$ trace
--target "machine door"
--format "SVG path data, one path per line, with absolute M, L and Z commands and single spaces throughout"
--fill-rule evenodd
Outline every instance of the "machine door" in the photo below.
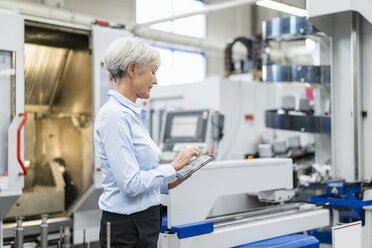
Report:
M 24 112 L 24 57 L 23 53 L 24 41 L 24 19 L 21 15 L 8 11 L 0 10 L 0 49 L 0 138 L 0 216 L 2 220 L 21 193 L 24 185 L 24 175 L 28 173 L 23 163 L 24 147 L 24 143 L 23 126 L 27 116 Z
M 115 86 L 114 82 L 110 77 L 104 66 L 103 60 L 105 52 L 113 40 L 123 37 L 131 36 L 131 33 L 122 29 L 118 29 L 96 25 L 92 25 L 92 59 L 93 87 L 92 86 L 93 94 L 93 119 L 94 119 L 99 109 L 107 99 L 107 93 L 109 89 L 113 89 Z M 94 210 L 98 209 L 98 199 L 102 191 L 102 178 L 99 161 L 94 154 L 94 173 L 93 178 L 94 182 L 79 198 L 68 211 L 67 216 L 78 216 L 77 212 Z
M 84 239 L 87 241 L 96 241 L 99 234 L 100 212 L 98 206 L 98 199 L 102 192 L 102 177 L 99 162 L 95 155 L 94 166 L 94 183 L 81 195 L 72 208 L 70 208 L 67 214 L 71 217 L 72 213 L 74 217 L 73 238 L 74 244 L 82 243 Z M 122 29 L 117 29 L 95 25 L 92 26 L 92 50 L 93 92 L 93 117 L 94 119 L 99 109 L 107 99 L 107 93 L 109 89 L 113 89 L 115 85 L 108 72 L 105 70 L 103 60 L 105 52 L 113 40 L 123 37 L 132 35 L 130 33 Z M 86 230 L 86 238 L 82 235 Z
M 93 71 L 93 116 L 95 117 L 100 107 L 106 102 L 108 98 L 107 93 L 109 89 L 113 89 L 115 87 L 115 83 L 107 71 L 104 66 L 104 60 L 103 60 L 105 52 L 113 40 L 123 37 L 132 36 L 131 33 L 123 29 L 119 29 L 101 26 L 97 25 L 93 25 L 92 30 L 92 39 Z M 94 179 L 96 188 L 102 188 L 102 176 L 100 172 L 100 167 L 99 162 L 97 158 L 95 158 L 95 162 Z
M 92 25 L 92 59 L 93 87 L 92 86 L 93 94 L 93 123 L 97 112 L 102 105 L 107 99 L 107 93 L 109 89 L 113 89 L 115 87 L 114 82 L 110 77 L 109 73 L 105 70 L 103 60 L 105 52 L 113 40 L 127 36 L 131 36 L 131 34 L 123 29 L 118 29 L 96 25 Z M 102 192 L 102 178 L 99 161 L 94 154 L 94 173 L 93 177 L 94 183 L 90 185 L 68 211 L 67 215 L 71 217 L 73 213 L 76 218 L 78 212 L 84 211 L 97 210 L 98 208 L 98 199 Z

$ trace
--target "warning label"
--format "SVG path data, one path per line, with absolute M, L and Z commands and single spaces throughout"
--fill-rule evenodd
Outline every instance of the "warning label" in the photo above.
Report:
M 331 192 L 335 194 L 339 193 L 338 192 L 337 188 L 335 187 L 334 186 Z

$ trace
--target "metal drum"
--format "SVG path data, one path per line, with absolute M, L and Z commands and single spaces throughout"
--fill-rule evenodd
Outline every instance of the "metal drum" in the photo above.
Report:
M 330 66 L 326 65 L 324 66 L 302 65 L 281 65 L 276 64 L 272 65 L 264 65 L 262 72 L 263 82 L 297 82 L 318 83 L 330 83 Z
M 309 34 L 312 34 L 320 32 L 317 28 L 313 26 L 308 22 L 307 23 L 306 17 L 290 16 L 291 17 L 279 18 L 275 18 L 268 21 L 263 22 L 262 26 L 263 38 L 265 40 L 280 38 L 288 38 L 293 39 L 293 36 Z

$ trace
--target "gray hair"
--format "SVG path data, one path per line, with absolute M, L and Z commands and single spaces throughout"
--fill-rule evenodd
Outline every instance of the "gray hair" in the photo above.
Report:
M 125 76 L 129 65 L 131 62 L 135 62 L 139 69 L 139 73 L 142 73 L 145 67 L 150 63 L 159 67 L 160 65 L 160 55 L 158 51 L 154 48 L 148 45 L 144 42 L 136 38 L 130 37 L 125 37 L 113 41 L 107 50 L 104 56 L 104 63 L 106 68 L 112 76 L 114 78 L 120 78 Z

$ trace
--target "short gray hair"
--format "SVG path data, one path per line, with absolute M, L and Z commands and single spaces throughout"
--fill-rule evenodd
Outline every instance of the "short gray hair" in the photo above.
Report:
M 139 68 L 139 73 L 143 72 L 145 66 L 151 63 L 159 67 L 160 65 L 160 55 L 158 51 L 154 48 L 148 45 L 144 42 L 136 38 L 130 37 L 125 37 L 113 41 L 107 50 L 104 56 L 104 63 L 106 68 L 112 76 L 114 78 L 120 78 L 125 76 L 127 70 L 130 63 L 135 62 Z

